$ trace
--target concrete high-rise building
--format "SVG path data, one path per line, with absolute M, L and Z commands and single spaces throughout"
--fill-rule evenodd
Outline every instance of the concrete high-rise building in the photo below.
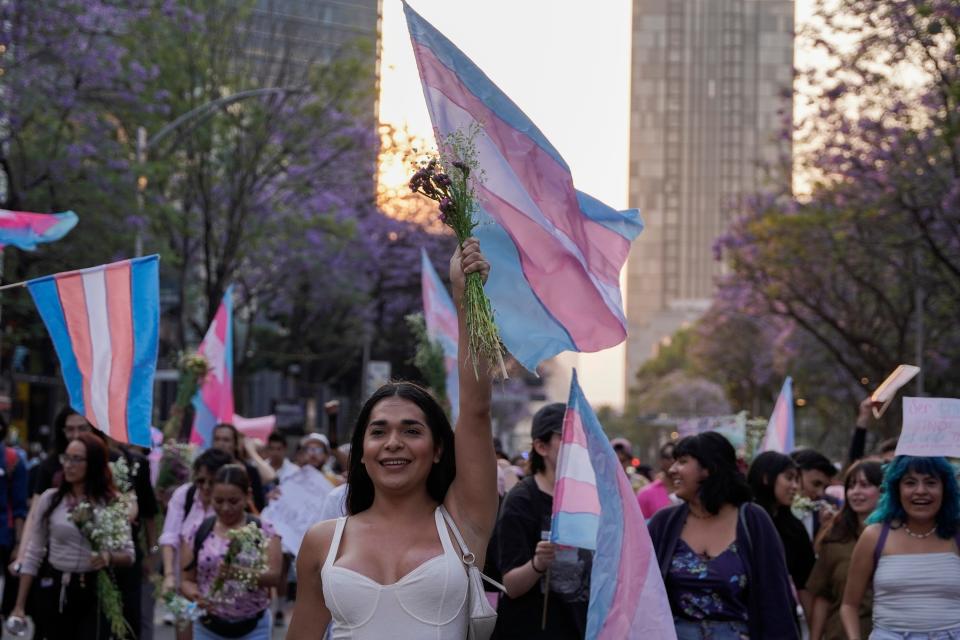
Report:
M 676 330 L 698 318 L 708 306 L 723 266 L 714 259 L 713 244 L 738 210 L 741 197 L 764 188 L 771 168 L 790 150 L 790 140 L 782 137 L 783 124 L 791 119 L 794 39 L 794 0 L 633 0 L 633 10 L 629 205 L 640 208 L 647 227 L 633 246 L 627 268 L 627 306 L 626 387 L 633 386 L 637 370 Z

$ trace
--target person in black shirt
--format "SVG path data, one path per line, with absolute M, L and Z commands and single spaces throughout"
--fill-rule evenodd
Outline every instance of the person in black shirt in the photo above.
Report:
M 547 541 L 551 525 L 553 491 L 565 406 L 560 402 L 543 407 L 534 417 L 531 433 L 533 443 L 530 454 L 531 475 L 519 482 L 506 496 L 496 526 L 494 547 L 497 565 L 508 593 L 500 599 L 497 624 L 493 637 L 500 640 L 539 639 L 563 640 L 584 638 L 590 587 L 589 580 L 593 554 L 586 550 L 560 547 Z M 544 591 L 548 583 L 549 589 L 546 606 L 546 623 L 543 627 Z

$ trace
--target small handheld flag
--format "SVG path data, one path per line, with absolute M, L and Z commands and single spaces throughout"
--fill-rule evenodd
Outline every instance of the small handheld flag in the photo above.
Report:
M 425 250 L 421 249 L 422 263 L 422 273 L 421 277 L 424 315 L 427 332 L 430 339 L 439 343 L 443 351 L 446 374 L 446 395 L 450 402 L 451 422 L 456 423 L 459 406 L 458 346 L 459 333 L 457 312 L 453 302 L 442 281 L 433 266 Z
M 233 366 L 232 285 L 225 292 L 223 299 L 205 336 L 197 351 L 207 359 L 209 370 L 192 402 L 195 412 L 193 427 L 191 433 L 191 442 L 206 446 L 211 443 L 213 430 L 216 425 L 222 423 L 234 423 Z
M 794 406 L 792 386 L 792 378 L 788 376 L 785 380 L 765 432 L 763 442 L 758 452 L 772 451 L 787 454 L 793 451 L 795 444 Z
M 586 635 L 587 640 L 676 640 L 674 622 L 650 536 L 630 483 L 607 437 L 578 384 L 577 375 L 574 370 L 564 423 L 555 490 L 550 538 L 553 543 L 596 550 L 592 568 Z
M 24 250 L 35 250 L 38 243 L 44 243 L 56 241 L 65 236 L 78 223 L 78 217 L 73 211 L 51 214 L 34 213 L 4 210 L 0 208 L 0 247 L 7 245 L 12 245 Z
M 637 210 L 617 211 L 575 189 L 569 167 L 549 141 L 526 116 L 481 70 L 442 34 L 404 3 L 404 8 L 426 101 L 439 142 L 455 131 L 465 132 L 478 125 L 480 133 L 474 143 L 485 180 L 477 187 L 481 208 L 475 233 L 493 267 L 485 288 L 495 310 L 495 320 L 506 348 L 531 372 L 542 361 L 566 350 L 594 352 L 619 344 L 627 337 L 618 276 L 634 239 L 643 227 Z
M 59 359 L 71 406 L 94 426 L 119 442 L 149 447 L 153 399 L 153 384 L 157 361 L 159 326 L 159 298 L 158 255 L 154 255 L 76 271 L 66 272 L 31 280 L 26 284 L 48 331 Z

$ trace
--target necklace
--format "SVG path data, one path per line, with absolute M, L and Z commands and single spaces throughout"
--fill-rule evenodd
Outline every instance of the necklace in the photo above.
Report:
M 688 513 L 696 519 L 705 520 L 712 518 L 716 515 L 711 513 L 707 512 L 703 515 L 697 513 L 692 509 L 688 509 Z
M 930 530 L 925 533 L 916 533 L 911 530 L 905 523 L 903 527 L 908 535 L 914 538 L 919 539 L 924 539 L 932 535 L 936 531 L 937 527 L 936 525 Z

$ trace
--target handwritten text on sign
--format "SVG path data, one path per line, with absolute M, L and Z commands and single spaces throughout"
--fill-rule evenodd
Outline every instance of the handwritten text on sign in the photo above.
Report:
M 263 519 L 271 523 L 281 538 L 283 551 L 296 555 L 305 534 L 312 525 L 319 521 L 325 498 L 332 488 L 331 484 L 322 473 L 311 467 L 305 467 L 284 480 L 280 486 L 281 496 L 269 504 L 262 514 Z
M 944 398 L 924 398 L 904 397 L 903 402 L 903 426 L 896 451 L 898 455 L 960 457 L 960 399 Z

